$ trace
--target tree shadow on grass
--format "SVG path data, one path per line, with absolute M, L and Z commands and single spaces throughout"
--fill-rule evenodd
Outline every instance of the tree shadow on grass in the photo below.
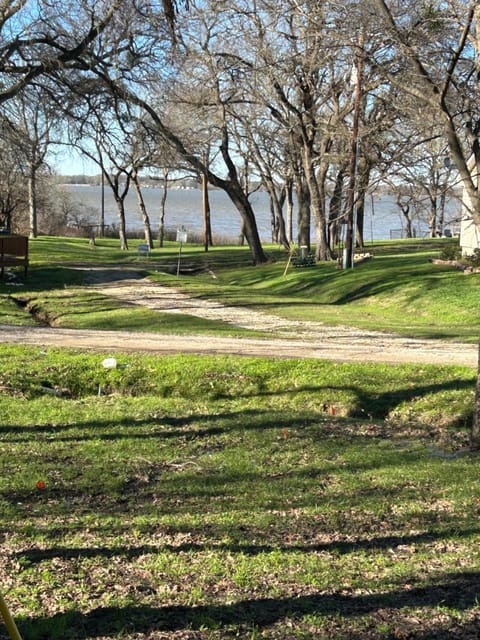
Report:
M 181 427 L 200 422 L 218 423 L 218 426 L 209 426 L 190 430 L 191 435 L 196 437 L 225 434 L 232 431 L 265 430 L 281 426 L 283 428 L 297 428 L 319 424 L 320 411 L 303 414 L 299 413 L 298 418 L 283 418 L 280 411 L 274 412 L 270 409 L 247 409 L 240 411 L 236 411 L 213 414 L 206 413 L 178 416 L 145 417 L 144 419 L 96 420 L 63 425 L 34 425 L 30 426 L 0 425 L 0 436 L 15 434 L 27 436 L 16 439 L 8 436 L 8 442 L 18 442 L 27 440 L 29 435 L 39 436 L 43 434 L 54 435 L 57 442 L 90 440 L 118 440 L 126 438 L 176 438 L 189 433 Z M 382 394 L 369 392 L 359 385 L 308 385 L 280 390 L 237 393 L 236 398 L 270 397 L 292 395 L 303 393 L 318 394 L 318 405 L 321 406 L 322 398 L 336 391 L 351 393 L 355 398 L 350 417 L 363 417 L 367 415 L 371 418 L 383 420 L 398 406 L 427 395 L 438 394 L 449 391 L 473 391 L 475 386 L 475 378 L 472 373 L 471 380 L 454 380 L 428 385 L 415 385 L 388 391 Z M 141 427 L 148 426 L 178 427 L 178 429 L 160 429 L 156 431 L 142 432 Z M 135 427 L 129 434 L 122 431 L 101 432 L 101 429 L 114 428 Z M 68 436 L 66 432 L 83 430 L 87 433 Z M 230 400 L 231 396 L 218 394 L 216 400 Z M 461 417 L 467 420 L 471 418 L 470 413 Z M 222 421 L 229 421 L 223 426 Z
M 270 391 L 247 392 L 243 396 L 240 392 L 237 397 L 250 397 L 277 396 L 302 393 L 322 393 L 335 391 L 352 393 L 356 397 L 355 410 L 349 415 L 356 416 L 367 415 L 375 419 L 385 419 L 393 409 L 404 403 L 409 402 L 423 396 L 450 391 L 474 391 L 476 378 L 473 373 L 471 380 L 451 380 L 440 383 L 409 386 L 387 391 L 381 395 L 375 391 L 371 393 L 359 385 L 306 385 L 289 389 Z M 218 398 L 229 399 L 227 395 Z
M 325 543 L 280 545 L 251 543 L 246 540 L 245 543 L 221 542 L 189 542 L 176 545 L 172 544 L 129 546 L 60 547 L 44 548 L 29 548 L 12 554 L 17 558 L 22 560 L 22 564 L 35 564 L 56 559 L 103 558 L 110 558 L 121 557 L 131 559 L 148 555 L 155 555 L 163 553 L 201 553 L 205 552 L 234 553 L 251 556 L 268 553 L 332 553 L 340 555 L 345 555 L 362 551 L 374 552 L 392 550 L 400 546 L 420 545 L 425 543 L 429 544 L 439 540 L 444 540 L 454 535 L 457 540 L 480 534 L 480 528 L 468 528 L 458 531 L 458 525 L 455 529 L 416 534 L 379 536 L 351 539 L 343 541 L 337 539 Z M 198 531 L 199 536 L 203 535 Z
M 70 509 L 83 513 L 94 510 L 105 513 L 152 508 L 160 499 L 163 512 L 183 513 L 208 499 L 226 500 L 232 495 L 241 495 L 247 482 L 264 490 L 264 500 L 268 500 L 271 507 L 282 508 L 284 498 L 282 487 L 287 479 L 298 506 L 308 504 L 312 497 L 305 488 L 309 482 L 317 482 L 315 501 L 319 499 L 318 491 L 328 488 L 329 475 L 336 472 L 335 459 L 294 467 L 273 474 L 269 466 L 258 472 L 213 469 L 208 465 L 203 469 L 171 465 L 161 457 L 154 456 L 118 473 L 116 468 L 104 470 L 99 457 L 98 475 L 81 476 L 82 460 L 81 454 L 76 462 L 79 467 L 78 478 L 72 477 L 67 484 L 48 482 L 45 490 L 39 491 L 33 482 L 21 488 L 4 488 L 0 493 L 0 499 L 18 509 L 29 510 L 34 507 L 39 518 L 45 509 L 61 513 L 68 503 Z M 13 437 L 3 437 L 4 442 L 16 442 L 27 443 L 32 438 L 37 446 L 40 438 L 45 437 L 43 452 L 47 460 L 50 455 L 49 443 L 78 443 L 91 440 L 104 443 L 138 440 L 149 442 L 172 440 L 188 458 L 201 456 L 231 445 L 229 435 L 250 430 L 270 430 L 272 451 L 288 446 L 291 441 L 299 446 L 313 438 L 335 443 L 336 447 L 360 445 L 375 437 L 384 438 L 383 433 L 343 432 L 339 420 L 332 418 L 322 420 L 310 413 L 287 419 L 270 411 L 249 410 L 244 412 L 225 412 L 216 416 L 202 415 L 167 417 L 142 421 L 134 420 L 98 421 L 61 427 L 6 427 L 0 431 L 13 432 Z M 394 447 L 389 454 L 383 448 L 379 454 L 364 461 L 358 459 L 349 463 L 350 472 L 382 468 L 399 464 L 399 452 Z M 359 490 L 348 499 L 354 504 L 360 503 L 367 497 L 377 498 L 380 491 L 383 499 L 394 501 L 406 489 L 401 482 L 388 489 L 376 487 Z M 420 448 L 400 457 L 404 472 L 426 456 Z M 58 456 L 58 465 L 73 465 L 75 461 L 68 450 Z M 29 439 L 15 436 L 25 431 L 29 434 Z M 204 419 L 209 421 L 209 425 L 200 425 Z M 285 441 L 284 433 L 290 434 Z
M 295 597 L 288 597 L 247 599 L 229 604 L 218 603 L 209 605 L 188 606 L 184 605 L 105 607 L 97 608 L 85 613 L 74 611 L 56 614 L 50 617 L 34 617 L 22 620 L 18 625 L 28 639 L 51 638 L 67 638 L 79 640 L 98 637 L 111 637 L 120 632 L 146 633 L 215 628 L 255 626 L 259 629 L 264 629 L 287 618 L 295 622 L 305 616 L 339 616 L 345 619 L 373 615 L 380 610 L 387 610 L 394 616 L 403 609 L 413 607 L 427 610 L 439 607 L 463 611 L 477 606 L 480 589 L 480 572 L 464 572 L 443 575 L 441 580 L 432 584 L 407 589 L 399 588 L 387 592 L 362 594 L 340 592 L 324 594 L 320 593 Z M 65 634 L 57 633 L 61 629 L 65 630 Z
M 267 472 L 223 470 L 208 467 L 203 469 L 189 467 L 179 472 L 161 461 L 157 463 L 147 463 L 138 474 L 138 469 L 125 470 L 120 476 L 110 473 L 106 474 L 106 481 L 102 482 L 102 470 L 83 481 L 80 472 L 78 483 L 70 482 L 67 486 L 50 484 L 40 491 L 32 481 L 31 486 L 19 489 L 7 488 L 0 491 L 0 502 L 15 508 L 18 513 L 24 512 L 29 519 L 60 516 L 68 509 L 70 514 L 84 515 L 90 513 L 112 516 L 131 514 L 150 516 L 156 513 L 167 514 L 190 514 L 199 510 L 210 509 L 211 501 L 218 509 L 220 505 L 232 512 L 243 512 L 250 506 L 245 501 L 245 486 L 255 486 L 257 493 L 256 509 L 262 512 L 266 509 L 284 509 L 287 498 L 285 486 L 286 478 L 290 486 L 287 499 L 294 500 L 297 509 L 319 504 L 321 487 L 328 486 L 328 476 L 315 468 L 300 469 L 273 475 Z M 348 498 L 351 505 L 362 505 L 368 492 L 368 497 L 394 502 L 400 499 L 406 488 L 401 482 L 394 487 L 379 487 L 357 492 Z M 356 465 L 353 470 L 378 468 L 377 461 Z M 395 462 L 381 460 L 384 467 Z M 323 485 L 319 476 L 327 476 Z M 407 470 L 407 463 L 403 462 L 403 469 Z M 315 491 L 311 490 L 312 481 L 315 485 Z
M 273 428 L 297 428 L 318 424 L 318 416 L 310 414 L 292 418 L 283 417 L 281 413 L 266 409 L 249 409 L 240 411 L 223 412 L 215 414 L 201 413 L 182 416 L 168 416 L 118 419 L 92 420 L 70 424 L 52 426 L 51 424 L 23 426 L 13 425 L 0 425 L 0 435 L 5 442 L 23 442 L 44 436 L 54 436 L 56 442 L 100 440 L 145 439 L 173 439 L 185 436 L 196 438 L 223 435 L 234 431 L 267 430 Z M 198 427 L 197 423 L 208 423 L 206 427 Z M 17 438 L 10 436 L 12 435 L 27 436 Z M 76 432 L 69 436 L 67 432 Z M 149 431 L 142 431 L 147 426 Z M 132 429 L 126 432 L 122 429 Z
M 342 391 L 349 391 L 354 393 L 357 399 L 357 407 L 351 414 L 352 417 L 364 415 L 368 415 L 375 419 L 385 419 L 397 408 L 401 405 L 416 400 L 420 397 L 435 394 L 440 394 L 447 391 L 460 391 L 473 390 L 475 386 L 475 380 L 472 374 L 472 380 L 453 380 L 446 382 L 428 385 L 416 385 L 388 391 L 382 394 L 370 393 L 364 389 L 358 386 L 344 386 L 337 388 Z M 466 414 L 461 417 L 467 421 L 471 419 L 473 409 Z M 338 387 L 331 387 L 334 389 Z

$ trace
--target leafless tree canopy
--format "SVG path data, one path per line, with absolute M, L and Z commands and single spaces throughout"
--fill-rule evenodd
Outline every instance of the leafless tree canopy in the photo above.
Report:
M 294 240 L 309 246 L 313 236 L 317 260 L 336 258 L 343 228 L 348 229 L 344 244 L 354 251 L 354 238 L 362 245 L 364 201 L 380 185 L 390 185 L 405 216 L 424 199 L 432 236 L 443 231 L 442 208 L 450 189 L 461 184 L 468 194 L 473 222 L 480 227 L 480 77 L 479 2 L 471 0 L 362 0 L 256 0 L 184 2 L 172 0 L 0 0 L 0 125 L 2 129 L 2 157 L 8 156 L 12 162 L 0 164 L 0 216 L 10 221 L 29 201 L 31 234 L 35 234 L 35 172 L 44 172 L 49 144 L 71 144 L 100 161 L 100 169 L 116 194 L 121 219 L 119 175 L 139 189 L 142 168 L 186 168 L 200 179 L 226 191 L 240 215 L 243 233 L 256 264 L 266 261 L 249 196 L 254 185 L 263 185 L 272 200 L 272 237 L 288 249 Z M 28 171 L 31 196 L 15 198 L 21 190 L 11 188 Z M 475 440 L 480 442 L 480 389 L 478 385 Z M 293 191 L 296 195 L 297 239 L 292 236 Z M 121 225 L 122 245 L 126 248 L 125 230 Z M 283 208 L 289 202 L 286 221 Z

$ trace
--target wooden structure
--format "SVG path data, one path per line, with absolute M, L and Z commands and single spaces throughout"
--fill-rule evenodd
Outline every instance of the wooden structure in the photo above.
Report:
M 0 234 L 0 269 L 1 277 L 3 278 L 5 267 L 12 266 L 23 266 L 25 275 L 26 277 L 28 273 L 28 262 L 29 258 L 28 251 L 28 237 L 19 235 L 7 234 Z

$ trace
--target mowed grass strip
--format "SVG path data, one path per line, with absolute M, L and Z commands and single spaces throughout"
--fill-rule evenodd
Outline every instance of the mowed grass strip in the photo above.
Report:
M 2 346 L 0 350 L 0 488 L 3 592 L 25 639 L 150 638 L 475 638 L 479 629 L 479 509 L 478 458 L 466 449 L 476 373 L 466 368 L 356 365 L 311 361 L 276 361 L 227 357 L 160 357 L 115 353 L 98 354 Z M 102 359 L 115 356 L 116 369 L 103 368 Z

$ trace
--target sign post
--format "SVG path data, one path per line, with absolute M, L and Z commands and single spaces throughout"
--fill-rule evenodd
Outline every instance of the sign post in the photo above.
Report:
M 179 250 L 177 268 L 177 277 L 179 277 L 181 259 L 182 247 L 183 243 L 187 242 L 188 233 L 184 226 L 180 227 L 182 228 L 177 229 L 176 239 L 179 244 Z
M 0 593 L 0 612 L 2 616 L 11 640 L 22 640 L 20 634 L 13 618 L 2 595 Z

